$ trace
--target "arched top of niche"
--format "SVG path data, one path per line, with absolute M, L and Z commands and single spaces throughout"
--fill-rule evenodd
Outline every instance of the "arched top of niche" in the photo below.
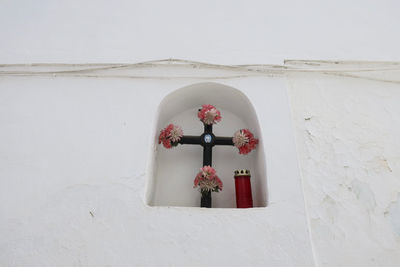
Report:
M 163 121 L 164 118 L 171 118 L 175 114 L 194 107 L 201 107 L 202 104 L 212 104 L 220 109 L 227 110 L 238 116 L 242 117 L 258 126 L 257 116 L 252 104 L 244 93 L 237 89 L 223 84 L 207 82 L 208 83 L 198 83 L 178 89 L 168 94 L 161 102 L 158 109 L 159 121 Z
M 158 109 L 153 139 L 156 147 L 152 152 L 151 162 L 148 166 L 148 183 L 146 195 L 146 203 L 151 206 L 180 206 L 197 207 L 200 200 L 200 193 L 194 189 L 192 184 L 194 177 L 201 165 L 202 150 L 189 145 L 179 146 L 173 149 L 167 150 L 158 145 L 158 135 L 160 130 L 170 123 L 179 124 L 183 129 L 185 134 L 194 134 L 202 128 L 202 123 L 198 120 L 196 111 L 204 104 L 212 104 L 222 111 L 222 121 L 213 127 L 225 136 L 232 136 L 235 130 L 242 128 L 249 128 L 260 140 L 259 147 L 248 155 L 239 155 L 235 147 L 214 148 L 213 157 L 217 171 L 224 183 L 224 190 L 219 193 L 213 193 L 213 207 L 228 208 L 235 208 L 233 170 L 243 168 L 250 168 L 252 173 L 251 183 L 252 181 L 253 201 L 255 207 L 265 207 L 267 203 L 266 172 L 265 159 L 261 132 L 255 110 L 246 95 L 238 89 L 218 83 L 197 83 L 176 90 L 168 94 L 161 102 Z

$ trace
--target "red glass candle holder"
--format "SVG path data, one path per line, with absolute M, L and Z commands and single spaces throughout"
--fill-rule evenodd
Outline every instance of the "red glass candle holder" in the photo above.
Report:
M 252 208 L 253 206 L 252 194 L 250 178 L 251 177 L 250 172 L 251 171 L 243 169 L 241 170 L 236 170 L 234 176 L 235 182 L 236 198 L 237 208 Z

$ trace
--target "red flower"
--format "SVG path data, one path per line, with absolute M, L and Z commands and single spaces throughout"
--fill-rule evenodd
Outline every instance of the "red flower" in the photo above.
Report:
M 215 176 L 216 174 L 216 170 L 210 166 L 204 166 L 204 167 L 200 169 L 203 176 L 209 178 L 209 179 Z
M 221 115 L 220 111 L 216 109 L 213 105 L 202 105 L 202 109 L 198 111 L 198 117 L 204 124 L 211 125 L 221 120 Z
M 255 149 L 259 141 L 258 139 L 254 138 L 254 135 L 247 129 L 241 129 L 235 133 L 233 139 L 232 139 L 234 144 L 239 150 L 239 154 L 247 154 L 253 150 L 254 149 Z
M 223 187 L 223 183 L 222 182 L 218 176 L 215 176 L 214 180 L 215 179 L 218 186 L 218 189 L 222 191 Z
M 166 128 L 160 131 L 159 140 L 159 144 L 161 144 L 162 143 L 164 147 L 168 149 L 173 147 L 171 146 L 177 146 L 178 143 L 183 135 L 183 131 L 182 131 L 181 127 L 171 124 L 169 124 Z
M 223 184 L 219 177 L 216 174 L 216 173 L 215 169 L 210 166 L 204 166 L 196 176 L 194 180 L 194 188 L 198 186 L 200 187 L 200 191 L 203 192 L 211 191 L 215 191 L 217 192 L 222 190 L 223 186 Z

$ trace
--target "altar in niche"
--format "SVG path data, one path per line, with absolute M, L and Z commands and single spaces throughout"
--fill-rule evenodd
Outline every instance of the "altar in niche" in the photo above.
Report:
M 199 146 L 179 146 L 167 151 L 158 145 L 158 131 L 170 123 L 182 126 L 186 135 L 196 135 L 204 130 L 202 125 L 194 118 L 202 104 L 211 103 L 221 111 L 223 118 L 223 122 L 214 125 L 214 134 L 220 136 L 230 136 L 237 130 L 243 128 L 249 128 L 259 140 L 258 148 L 247 155 L 241 155 L 232 147 L 221 146 L 213 148 L 213 165 L 224 185 L 223 191 L 214 193 L 212 199 L 214 208 L 236 208 L 234 180 L 234 169 L 249 169 L 252 173 L 251 181 L 254 207 L 265 207 L 267 203 L 266 170 L 262 137 L 256 114 L 252 105 L 246 96 L 238 89 L 215 83 L 201 83 L 179 89 L 166 96 L 159 107 L 154 133 L 154 148 L 148 169 L 148 183 L 146 195 L 146 202 L 151 206 L 175 206 L 198 207 L 200 199 L 199 194 L 193 187 L 193 179 L 202 165 L 203 149 Z

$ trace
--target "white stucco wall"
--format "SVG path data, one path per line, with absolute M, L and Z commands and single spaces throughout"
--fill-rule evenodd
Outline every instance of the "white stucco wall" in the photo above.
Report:
M 399 145 L 398 96 L 400 77 L 397 64 L 375 63 L 323 64 L 312 62 L 288 62 L 288 71 L 281 71 L 284 59 L 400 61 L 398 1 L 337 1 L 330 3 L 318 1 L 202 1 L 197 3 L 185 1 L 0 1 L 0 64 L 45 62 L 58 63 L 136 62 L 166 58 L 181 58 L 220 64 L 279 64 L 275 69 L 265 65 L 258 74 L 235 68 L 199 68 L 195 65 L 184 70 L 168 66 L 137 68 L 130 79 L 131 68 L 52 76 L 52 72 L 66 67 L 48 66 L 49 75 L 11 76 L 0 73 L 0 266 L 192 266 L 208 264 L 247 266 L 399 266 Z M 132 117 L 138 109 L 141 115 L 152 117 L 163 96 L 180 87 L 200 82 L 216 82 L 239 88 L 263 90 L 275 83 L 275 94 L 291 103 L 280 106 L 284 123 L 273 114 L 263 114 L 261 126 L 276 132 L 284 126 L 289 141 L 283 150 L 292 154 L 288 180 L 267 179 L 271 195 L 273 200 L 265 210 L 235 211 L 228 209 L 200 212 L 196 209 L 151 208 L 144 205 L 145 169 L 153 121 Z M 271 156 L 266 148 L 267 170 L 271 160 L 278 174 L 288 162 Z M 252 96 L 255 106 L 278 105 L 273 99 Z M 213 227 L 214 237 L 204 236 L 205 228 L 197 225 L 205 217 Z M 279 152 L 280 143 L 265 144 Z M 135 124 L 136 120 L 142 121 L 141 136 Z M 26 71 L 38 70 L 27 65 Z M 297 154 L 294 149 L 294 138 L 296 136 Z M 278 128 L 270 127 L 271 119 Z
M 202 266 L 211 264 L 237 266 L 265 266 L 266 262 L 274 266 L 314 266 L 296 152 L 285 79 L 268 77 L 235 79 L 222 83 L 243 91 L 253 104 L 260 123 L 267 168 L 268 207 L 243 210 L 237 209 L 203 209 L 191 207 L 150 207 L 145 204 L 146 181 L 150 179 L 147 167 L 149 156 L 154 148 L 153 125 L 159 103 L 169 92 L 200 81 L 194 79 L 161 81 L 157 79 L 145 81 L 125 78 L 24 77 L 3 76 L 0 85 L 2 130 L 0 134 L 1 146 L 0 178 L 1 241 L 0 266 L 140 266 Z M 227 164 L 220 172 L 229 174 L 224 179 L 227 189 L 233 185 L 232 171 L 238 167 Z M 189 178 L 189 188 L 177 187 L 173 194 L 186 190 L 196 196 L 200 195 L 192 187 L 193 177 Z M 230 191 L 222 190 L 221 195 Z
M 398 31 L 400 2 L 396 0 L 330 1 L 309 0 L 301 1 L 291 0 L 271 1 L 255 0 L 243 1 L 221 0 L 217 1 L 209 0 L 197 1 L 175 0 L 164 1 L 160 0 L 133 1 L 125 0 L 108 1 L 104 0 L 64 0 L 60 1 L 2 0 L 0 4 L 0 28 L 1 36 L 0 63 L 26 63 L 49 62 L 55 63 L 120 62 L 128 63 L 167 58 L 180 58 L 212 63 L 233 64 L 253 64 L 257 63 L 280 64 L 286 59 L 377 60 L 400 60 L 400 41 Z
M 399 139 L 400 131 L 400 83 L 381 82 L 319 74 L 293 74 L 288 77 L 293 116 L 295 122 L 298 151 L 303 178 L 304 190 L 317 266 L 398 266 L 400 262 L 400 147 Z M 400 78 L 400 71 L 396 72 L 395 77 Z
M 86 72 L 75 72 L 46 74 L 53 66 L 25 67 L 3 67 L 3 71 L 29 70 L 46 72 L 38 76 L 1 74 L 1 167 L 0 171 L 1 245 L 0 264 L 6 266 L 64 266 L 77 265 L 90 266 L 159 265 L 160 261 L 170 266 L 202 265 L 211 263 L 209 258 L 198 258 L 199 249 L 221 265 L 289 266 L 396 266 L 400 263 L 399 206 L 398 156 L 399 72 L 395 63 L 345 63 L 291 62 L 281 74 L 247 73 L 238 71 L 187 65 L 154 65 L 144 78 L 132 78 L 145 72 L 136 66 Z M 190 84 L 204 85 L 204 79 L 242 90 L 253 104 L 260 123 L 264 148 L 266 152 L 268 207 L 247 210 L 225 209 L 202 210 L 198 208 L 150 207 L 146 205 L 145 192 L 149 181 L 149 164 L 155 140 L 153 136 L 158 104 L 169 93 Z M 179 78 L 150 78 L 154 75 L 171 75 L 168 70 Z M 217 236 L 216 241 L 209 243 L 209 235 Z M 58 71 L 77 68 L 59 66 Z M 105 78 L 111 75 L 121 74 L 121 78 Z M 224 77 L 222 81 L 210 76 Z

